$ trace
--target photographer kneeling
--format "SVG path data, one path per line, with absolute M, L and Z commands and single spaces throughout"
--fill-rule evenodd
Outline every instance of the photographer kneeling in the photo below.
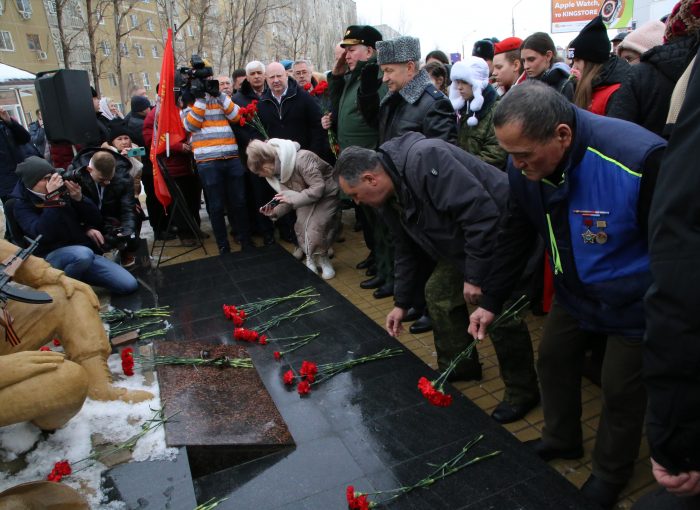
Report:
M 135 256 L 140 240 L 139 236 L 142 222 L 133 192 L 134 186 L 129 170 L 131 164 L 125 156 L 113 153 L 111 149 L 84 149 L 74 160 L 69 170 L 75 172 L 83 194 L 97 204 L 101 217 L 100 233 L 103 239 L 96 240 L 103 251 L 118 250 L 121 258 L 121 265 L 126 268 L 135 266 Z
M 10 196 L 15 199 L 12 209 L 16 222 L 24 234 L 32 238 L 43 236 L 34 254 L 47 260 L 53 267 L 64 271 L 66 275 L 89 284 L 103 287 L 115 293 L 128 294 L 138 289 L 138 282 L 128 271 L 101 255 L 100 240 L 102 236 L 98 229 L 101 223 L 101 214 L 94 202 L 84 196 L 78 183 L 66 180 L 46 161 L 37 157 L 30 157 L 17 166 L 16 172 L 20 179 Z

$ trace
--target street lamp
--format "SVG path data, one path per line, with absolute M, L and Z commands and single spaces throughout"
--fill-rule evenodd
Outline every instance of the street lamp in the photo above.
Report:
M 515 37 L 515 29 L 514 14 L 514 8 L 524 0 L 518 0 L 513 6 L 511 11 L 512 31 L 512 36 Z

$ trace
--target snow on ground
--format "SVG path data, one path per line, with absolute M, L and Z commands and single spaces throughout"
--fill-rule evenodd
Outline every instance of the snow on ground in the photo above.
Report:
M 10 462 L 26 452 L 27 467 L 14 475 L 0 472 L 0 492 L 22 482 L 45 480 L 57 461 L 68 460 L 73 468 L 73 474 L 64 478 L 62 482 L 75 488 L 88 499 L 92 508 L 117 509 L 126 507 L 118 502 L 108 505 L 102 503 L 104 496 L 100 489 L 101 472 L 107 469 L 102 463 L 92 461 L 76 462 L 89 456 L 92 448 L 91 439 L 92 434 L 100 434 L 114 444 L 120 443 L 139 433 L 144 422 L 154 416 L 154 410 L 161 408 L 158 385 L 154 373 L 151 383 L 139 371 L 137 366 L 135 376 L 129 377 L 115 374 L 122 374 L 120 355 L 115 353 L 108 360 L 116 385 L 130 389 L 141 389 L 154 393 L 155 399 L 133 405 L 123 402 L 104 402 L 87 399 L 80 412 L 63 427 L 44 439 L 39 429 L 30 423 L 23 423 L 0 428 L 0 459 Z M 140 438 L 133 452 L 132 461 L 161 460 L 171 460 L 175 458 L 178 449 L 166 447 L 164 430 L 162 426 Z

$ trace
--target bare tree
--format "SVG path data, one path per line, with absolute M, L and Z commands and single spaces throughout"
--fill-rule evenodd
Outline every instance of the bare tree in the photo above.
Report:
M 71 26 L 71 22 L 75 17 L 80 18 L 80 13 L 75 10 L 80 8 L 75 4 L 75 0 L 48 0 L 53 2 L 56 14 L 56 26 L 63 59 L 63 66 L 67 69 L 71 68 L 70 56 L 72 52 L 80 46 L 80 40 L 81 32 L 78 30 L 70 30 Z
M 133 10 L 137 0 L 111 0 L 113 12 L 114 32 L 115 49 L 114 53 L 114 68 L 117 76 L 120 98 L 122 104 L 126 104 L 126 98 L 122 67 L 122 58 L 128 54 L 128 45 L 124 40 L 128 34 L 140 27 L 141 23 L 138 23 L 129 25 L 127 19 Z M 128 87 L 135 84 L 129 83 Z M 122 49 L 126 49 L 123 55 Z
M 272 16 L 276 11 L 289 8 L 290 4 L 282 1 L 264 0 L 238 0 L 241 4 L 238 21 L 231 35 L 231 46 L 229 64 L 229 70 L 241 67 L 247 62 L 257 40 L 263 29 L 278 23 Z
M 85 0 L 87 19 L 86 27 L 88 40 L 89 49 L 91 56 L 91 69 L 95 88 L 98 94 L 101 94 L 99 81 L 104 61 L 104 54 L 101 60 L 98 56 L 97 39 L 97 33 L 100 22 L 104 19 L 105 12 L 109 4 L 108 0 Z
M 279 35 L 274 42 L 276 51 L 276 59 L 287 58 L 294 60 L 307 55 L 309 47 L 310 36 L 310 32 L 315 16 L 314 7 L 311 5 L 309 0 L 299 0 L 293 8 L 281 10 L 280 28 Z

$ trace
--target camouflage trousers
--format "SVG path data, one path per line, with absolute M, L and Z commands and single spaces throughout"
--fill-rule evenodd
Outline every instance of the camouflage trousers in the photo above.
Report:
M 474 340 L 467 332 L 469 324 L 469 312 L 463 296 L 463 275 L 449 261 L 441 260 L 437 264 L 425 287 L 425 295 L 430 315 L 433 321 L 433 330 L 439 370 L 445 370 L 452 360 Z M 534 366 L 534 360 L 532 344 L 527 326 L 522 318 L 515 317 L 488 331 L 496 353 L 505 387 L 504 400 L 514 405 L 530 402 L 538 396 L 538 384 Z M 463 379 L 480 378 L 481 368 L 478 359 L 478 353 L 475 348 L 470 359 L 465 360 L 454 370 L 458 377 Z M 514 299 L 505 304 L 504 310 L 511 305 Z

